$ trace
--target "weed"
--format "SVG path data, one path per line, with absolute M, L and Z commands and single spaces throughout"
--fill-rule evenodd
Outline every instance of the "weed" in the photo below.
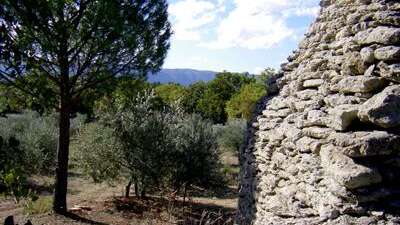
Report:
M 25 212 L 23 213 L 29 215 L 40 214 L 44 214 L 52 212 L 52 208 L 53 198 L 50 196 L 44 196 L 46 197 L 41 197 L 35 200 L 36 199 L 30 199 L 25 203 L 23 211 Z

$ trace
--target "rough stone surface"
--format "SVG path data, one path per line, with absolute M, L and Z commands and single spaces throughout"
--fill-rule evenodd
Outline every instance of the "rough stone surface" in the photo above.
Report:
M 325 146 L 321 151 L 320 155 L 321 157 L 321 164 L 326 172 L 330 174 L 338 183 L 349 189 L 354 189 L 362 187 L 369 186 L 373 184 L 380 183 L 382 179 L 381 175 L 375 170 L 358 164 L 354 162 L 354 160 L 338 151 L 334 146 Z
M 361 121 L 373 123 L 384 128 L 389 128 L 396 127 L 400 126 L 400 85 L 396 85 L 385 88 L 385 90 L 371 98 L 362 105 L 361 106 L 357 116 L 361 119 Z
M 375 50 L 374 55 L 376 59 L 386 61 L 390 61 L 399 60 L 400 58 L 400 47 L 394 46 L 385 46 L 387 47 L 382 47 Z
M 273 89 L 271 94 L 260 101 L 253 120 L 249 123 L 246 143 L 240 151 L 241 169 L 237 223 L 245 225 L 252 224 L 302 224 L 307 225 L 360 224 L 379 225 L 400 223 L 400 110 L 400 2 L 396 0 L 321 0 L 321 9 L 320 14 L 300 43 L 299 48 L 288 58 L 288 62 L 282 65 L 282 74 L 268 82 Z
M 378 67 L 380 71 L 380 76 L 394 82 L 400 83 L 400 63 L 389 64 L 382 62 L 381 61 L 378 65 Z

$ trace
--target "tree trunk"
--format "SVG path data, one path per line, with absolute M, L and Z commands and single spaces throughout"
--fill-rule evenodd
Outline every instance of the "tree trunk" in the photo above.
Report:
M 59 122 L 59 136 L 58 157 L 58 161 L 56 171 L 56 180 L 55 189 L 54 202 L 53 207 L 55 212 L 62 214 L 67 211 L 67 205 L 66 198 L 67 194 L 68 178 L 68 163 L 69 159 L 70 129 L 70 113 L 69 106 L 66 98 L 65 100 L 63 96 L 61 99 L 60 115 Z
M 141 191 L 141 197 L 143 200 L 146 196 L 146 189 L 144 185 Z
M 187 194 L 187 186 L 185 183 L 184 188 L 183 203 L 182 205 L 184 209 L 185 206 L 185 202 Z
M 183 199 L 182 204 L 182 215 L 184 218 L 185 214 L 185 203 L 187 192 L 187 185 L 185 182 L 184 187 Z
M 137 179 L 134 179 L 134 185 L 135 193 L 136 197 L 139 197 L 139 190 L 138 183 Z
M 126 187 L 125 196 L 127 198 L 129 198 L 130 194 L 131 184 L 132 186 L 132 181 L 130 180 Z

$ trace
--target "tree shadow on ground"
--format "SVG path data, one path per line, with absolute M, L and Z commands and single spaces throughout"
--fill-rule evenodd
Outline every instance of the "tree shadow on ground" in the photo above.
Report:
M 238 195 L 238 190 L 236 186 L 230 186 L 228 187 L 224 187 L 217 191 L 208 191 L 204 189 L 198 188 L 199 189 L 192 188 L 192 190 L 188 191 L 190 196 L 193 197 L 202 197 L 211 198 L 216 197 L 220 199 L 229 199 L 236 198 Z
M 142 199 L 134 197 L 126 198 L 115 198 L 111 201 L 107 203 L 109 207 L 112 207 L 119 211 L 124 213 L 126 217 L 146 218 L 147 217 L 157 218 L 158 220 L 168 222 L 165 217 L 163 218 L 163 212 L 166 212 L 175 219 L 175 224 L 184 225 L 201 225 L 205 224 L 214 225 L 229 225 L 234 224 L 234 217 L 236 213 L 236 209 L 213 204 L 187 201 L 183 204 L 182 200 L 172 200 L 161 197 L 149 197 Z
M 85 218 L 77 214 L 70 212 L 66 212 L 66 213 L 62 215 L 72 220 L 83 223 L 95 225 L 109 225 L 109 224 L 92 220 Z
M 231 208 L 225 207 L 220 206 L 212 204 L 208 204 L 192 202 L 188 202 L 185 208 L 180 208 L 181 212 L 177 212 L 175 216 L 178 218 L 178 224 L 183 225 L 201 225 L 205 224 L 216 225 L 229 225 L 234 224 L 234 219 L 236 214 L 236 210 Z

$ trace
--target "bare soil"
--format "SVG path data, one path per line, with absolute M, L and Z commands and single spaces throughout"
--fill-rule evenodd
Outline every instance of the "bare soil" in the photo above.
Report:
M 185 225 L 204 224 L 215 225 L 232 224 L 236 209 L 236 193 L 234 187 L 230 190 L 231 192 L 223 198 L 207 197 L 197 197 L 187 200 L 184 206 L 182 198 L 170 199 L 163 197 L 153 196 L 143 199 L 134 197 L 126 198 L 120 197 L 124 194 L 123 185 L 112 187 L 106 184 L 95 184 L 89 180 L 76 175 L 70 177 L 69 184 L 68 207 L 75 208 L 79 210 L 70 210 L 67 216 L 56 215 L 50 212 L 45 214 L 33 215 L 25 215 L 23 210 L 24 202 L 16 204 L 12 199 L 0 197 L 0 225 L 6 217 L 12 215 L 16 223 L 23 224 L 29 219 L 34 225 L 83 224 L 110 224 L 120 225 L 143 224 L 180 224 Z M 36 189 L 40 191 L 41 196 L 51 195 L 52 185 L 52 178 L 44 177 L 36 177 L 35 180 Z

